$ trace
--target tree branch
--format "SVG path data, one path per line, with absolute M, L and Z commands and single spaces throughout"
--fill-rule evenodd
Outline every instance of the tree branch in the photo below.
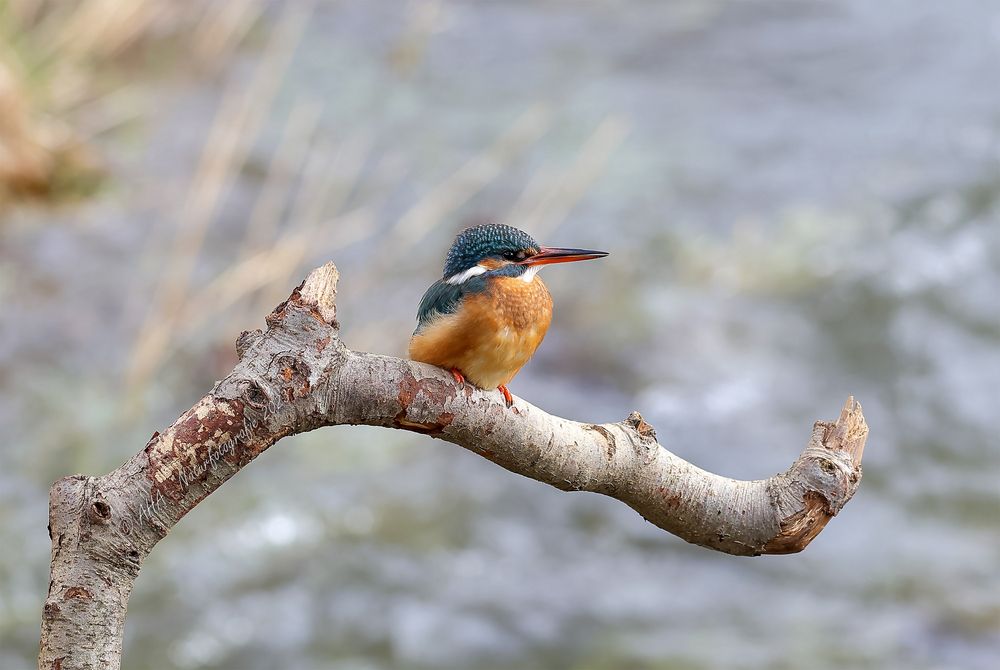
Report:
M 508 410 L 497 394 L 457 385 L 446 371 L 412 361 L 351 351 L 340 342 L 336 311 L 337 270 L 330 262 L 317 270 L 266 318 L 267 330 L 242 333 L 236 345 L 240 360 L 229 376 L 121 467 L 102 477 L 72 476 L 56 482 L 50 491 L 51 581 L 43 612 L 39 669 L 119 668 L 127 601 L 143 560 L 179 519 L 263 451 L 283 437 L 330 425 L 363 424 L 416 431 L 455 443 L 511 471 L 563 489 L 598 492 L 622 501 L 655 525 L 692 543 L 739 556 L 800 552 L 853 495 L 861 478 L 860 462 L 868 430 L 859 403 L 849 398 L 836 423 L 817 422 L 807 447 L 787 471 L 762 481 L 739 481 L 705 472 L 658 445 L 654 429 L 636 412 L 618 424 L 586 424 L 555 417 L 519 399 Z

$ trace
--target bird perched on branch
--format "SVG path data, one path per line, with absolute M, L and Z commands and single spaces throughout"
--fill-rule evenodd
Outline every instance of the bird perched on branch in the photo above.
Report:
M 606 252 L 572 248 L 543 247 L 524 231 L 502 224 L 487 224 L 466 229 L 458 235 L 447 255 L 442 279 L 434 283 L 424 294 L 418 312 L 418 325 L 409 343 L 409 355 L 412 360 L 428 363 L 450 370 L 457 383 L 469 382 L 482 389 L 499 389 L 509 407 L 514 403 L 507 385 L 532 356 L 546 334 L 552 315 L 552 300 L 546 285 L 535 275 L 543 265 L 600 258 L 606 256 Z

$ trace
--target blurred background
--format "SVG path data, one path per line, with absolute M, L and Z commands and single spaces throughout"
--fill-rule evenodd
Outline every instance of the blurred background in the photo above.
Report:
M 608 249 L 608 260 L 544 273 L 556 302 L 555 323 L 538 355 L 513 384 L 513 392 L 553 413 L 588 421 L 615 421 L 640 408 L 669 449 L 703 467 L 736 478 L 763 478 L 787 467 L 804 446 L 814 419 L 833 419 L 849 393 L 863 402 L 871 428 L 862 488 L 838 519 L 800 556 L 739 559 L 688 546 L 606 497 L 556 492 L 447 444 L 402 432 L 343 427 L 283 440 L 187 517 L 151 554 L 128 610 L 125 667 L 135 670 L 317 668 L 986 669 L 1000 659 L 1000 167 L 1000 6 L 993 0 L 930 0 L 412 1 L 0 0 L 0 545 L 0 669 L 33 669 L 48 566 L 47 489 L 60 475 L 106 473 L 134 453 L 232 368 L 236 335 L 257 326 L 312 267 L 333 258 L 342 271 L 339 311 L 349 347 L 403 354 L 422 292 L 438 275 L 454 232 L 484 220 L 512 223 L 548 244 Z

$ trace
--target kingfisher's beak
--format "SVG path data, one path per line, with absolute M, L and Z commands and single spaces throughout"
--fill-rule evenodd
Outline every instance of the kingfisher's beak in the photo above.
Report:
M 529 266 L 570 262 L 601 258 L 607 256 L 607 252 L 573 248 L 541 247 L 538 253 L 524 260 L 522 263 Z

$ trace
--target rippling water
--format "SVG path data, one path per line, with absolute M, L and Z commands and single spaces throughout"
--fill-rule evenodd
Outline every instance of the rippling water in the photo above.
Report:
M 612 421 L 640 408 L 670 449 L 705 468 L 734 477 L 758 479 L 785 468 L 803 447 L 814 419 L 833 418 L 849 393 L 862 400 L 871 428 L 861 492 L 803 555 L 742 560 L 708 552 L 661 533 L 614 500 L 551 490 L 441 442 L 371 429 L 330 429 L 284 441 L 188 516 L 148 560 L 131 603 L 125 668 L 857 668 L 974 669 L 995 667 L 1000 651 L 1000 446 L 994 426 L 1000 402 L 1000 5 L 990 1 L 686 2 L 448 2 L 408 5 L 368 0 L 318 4 L 283 84 L 266 132 L 212 227 L 196 278 L 207 279 L 231 263 L 267 158 L 295 101 L 321 102 L 320 135 L 348 159 L 330 167 L 334 186 L 347 190 L 341 210 L 371 206 L 371 238 L 341 222 L 318 226 L 314 244 L 282 288 L 285 294 L 306 269 L 332 255 L 343 270 L 341 313 L 348 345 L 402 353 L 422 289 L 434 279 L 452 232 L 466 222 L 499 217 L 553 243 L 610 249 L 605 262 L 545 271 L 558 309 L 552 333 L 513 391 L 550 411 L 581 420 Z M 81 209 L 21 213 L 0 223 L 0 293 L 6 322 L 0 332 L 0 540 L 0 668 L 32 668 L 47 565 L 46 489 L 58 475 L 110 470 L 203 393 L 232 363 L 231 343 L 241 329 L 261 326 L 263 311 L 225 310 L 180 344 L 149 386 L 143 413 L 128 421 L 121 381 L 221 87 L 250 79 L 260 50 L 250 50 L 218 83 L 162 92 L 139 137 L 112 135 L 106 148 L 120 177 L 103 197 Z M 405 212 L 477 154 L 481 161 L 459 172 L 471 186 L 437 227 Z M 480 155 L 514 126 L 530 139 Z

